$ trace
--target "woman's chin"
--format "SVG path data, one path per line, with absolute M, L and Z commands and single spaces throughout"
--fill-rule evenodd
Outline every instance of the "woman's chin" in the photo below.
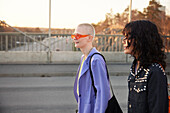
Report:
M 75 46 L 76 48 L 80 48 L 79 45 L 76 44 Z
M 127 54 L 131 54 L 131 52 L 124 50 L 124 53 Z

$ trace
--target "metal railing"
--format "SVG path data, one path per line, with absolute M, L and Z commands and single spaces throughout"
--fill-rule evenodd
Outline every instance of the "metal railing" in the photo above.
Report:
M 56 35 L 52 34 L 52 35 L 49 39 L 48 34 L 29 33 L 27 33 L 27 36 L 23 35 L 20 33 L 10 33 L 0 32 L 0 51 L 48 51 L 49 49 L 49 44 L 51 44 L 50 49 L 52 51 L 72 51 L 72 41 L 70 37 L 72 35 L 68 34 L 58 34 Z M 28 38 L 28 36 L 31 37 L 33 38 Z
M 74 45 L 73 41 L 71 38 L 71 34 L 51 34 L 51 36 L 49 39 L 48 34 L 38 33 L 25 33 L 26 35 L 19 33 L 11 32 L 13 33 L 5 32 L 0 32 L 0 51 L 49 51 L 49 48 L 51 52 L 52 51 L 79 51 L 79 49 L 75 48 Z M 100 51 L 109 51 L 116 52 L 123 51 L 123 45 L 122 43 L 123 35 L 96 35 L 96 36 L 93 42 L 94 47 L 95 47 Z M 165 46 L 165 51 L 169 53 L 170 51 L 170 36 L 163 36 L 163 42 Z M 51 44 L 50 48 L 49 47 L 49 43 Z
M 124 36 L 122 35 L 96 35 L 96 37 L 95 37 L 93 45 L 100 51 L 112 51 L 114 52 L 123 51 L 123 47 L 122 40 Z

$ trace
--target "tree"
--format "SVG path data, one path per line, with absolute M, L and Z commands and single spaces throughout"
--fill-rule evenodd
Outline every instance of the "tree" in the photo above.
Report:
M 118 14 L 114 15 L 114 23 L 112 24 L 119 25 L 121 24 L 121 17 L 120 13 L 116 13 Z
M 96 31 L 96 33 L 103 33 L 104 30 L 113 24 L 114 16 L 112 9 L 111 9 L 109 13 L 106 13 L 105 18 L 105 20 L 103 21 L 101 21 L 96 24 L 92 23 L 92 24 L 94 27 Z
M 166 16 L 164 29 L 164 33 L 162 34 L 169 35 L 170 35 L 170 16 Z
M 136 9 L 132 10 L 132 21 L 139 20 L 147 19 L 156 24 L 159 30 L 160 31 L 164 34 L 170 33 L 169 32 L 169 28 L 170 30 L 169 24 L 170 22 L 169 17 L 166 17 L 165 12 L 165 7 L 164 7 L 159 3 L 155 0 L 150 0 L 149 2 L 149 6 L 145 8 L 144 8 L 143 12 L 139 11 Z M 101 21 L 97 24 L 92 24 L 95 26 L 96 32 L 96 33 L 100 33 L 104 30 L 108 28 L 112 28 L 109 26 L 124 26 L 128 23 L 129 11 L 129 5 L 124 11 L 122 14 L 118 13 L 114 15 L 112 10 L 111 8 L 110 13 L 107 13 L 104 21 Z
M 151 0 L 149 3 L 149 5 L 146 9 L 145 7 L 142 15 L 146 18 L 145 19 L 149 20 L 153 22 L 157 25 L 159 30 L 161 31 L 163 27 L 165 19 L 165 10 L 163 6 L 157 2 L 155 1 L 157 0 Z
M 113 11 L 114 10 L 110 9 L 110 13 L 106 13 L 105 17 L 106 17 L 105 21 L 108 25 L 112 25 L 113 23 L 114 16 Z
M 6 30 L 5 29 L 7 28 L 6 24 L 3 23 L 6 21 L 0 21 L 0 32 L 5 32 Z
M 0 32 L 13 32 L 14 30 L 5 24 L 5 21 L 0 21 Z

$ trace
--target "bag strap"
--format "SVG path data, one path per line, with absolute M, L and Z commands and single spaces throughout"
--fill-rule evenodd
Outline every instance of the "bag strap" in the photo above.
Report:
M 97 54 L 101 56 L 102 56 L 103 60 L 104 58 L 105 64 L 106 62 L 105 57 L 100 53 L 96 53 L 92 54 L 92 55 L 90 59 L 89 66 L 90 70 L 90 74 L 92 82 L 92 85 L 94 89 L 95 95 L 96 97 L 97 91 L 97 90 L 95 86 L 94 87 L 94 83 L 93 74 L 91 68 L 91 60 L 94 55 Z M 109 75 L 107 67 L 107 66 L 106 64 L 107 77 L 108 77 L 111 90 L 113 95 L 114 95 L 113 90 L 110 79 L 109 79 Z

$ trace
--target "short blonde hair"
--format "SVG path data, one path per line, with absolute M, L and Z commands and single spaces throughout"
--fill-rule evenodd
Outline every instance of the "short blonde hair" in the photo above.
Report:
M 88 23 L 81 23 L 83 24 L 79 24 L 78 27 L 81 27 L 79 26 L 84 27 L 85 27 L 87 31 L 88 34 L 93 36 L 94 39 L 95 35 L 95 30 L 93 26 L 94 25 L 92 25 Z

